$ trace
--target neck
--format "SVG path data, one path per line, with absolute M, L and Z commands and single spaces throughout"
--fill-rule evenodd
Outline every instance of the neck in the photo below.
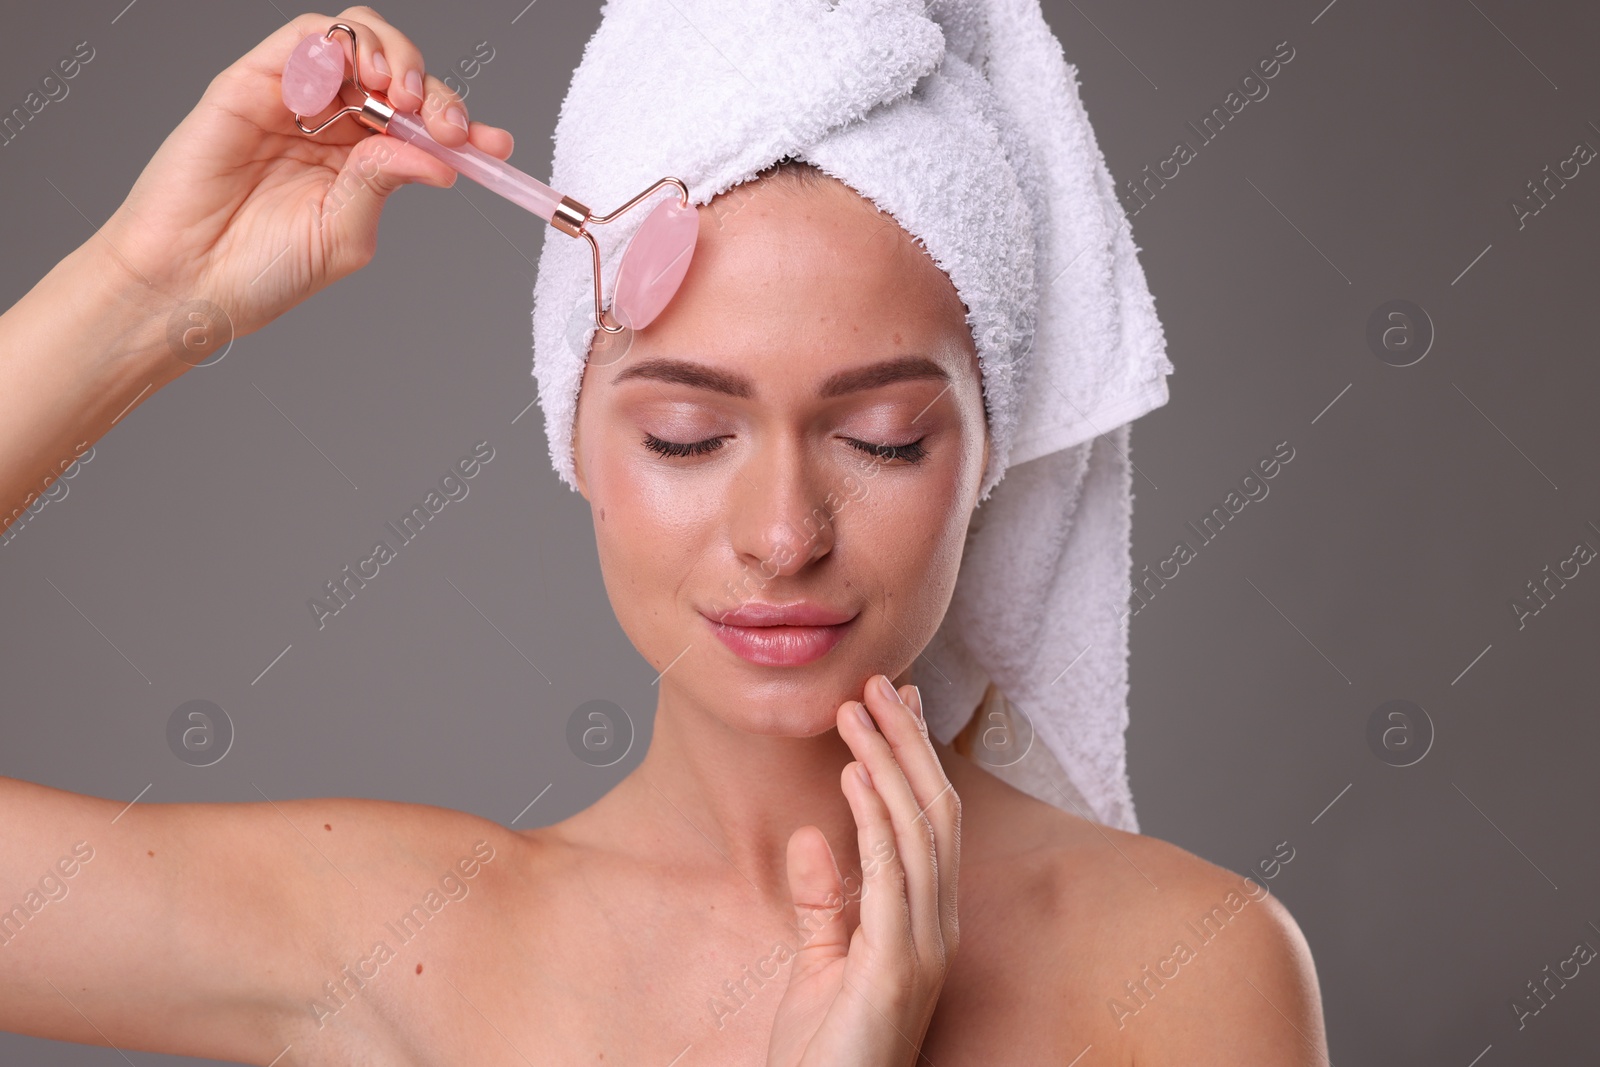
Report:
M 787 843 L 796 828 L 815 824 L 827 838 L 842 876 L 848 877 L 860 867 L 854 817 L 840 785 L 841 771 L 855 756 L 834 728 L 809 737 L 756 734 L 730 725 L 710 709 L 665 692 L 658 709 L 650 747 L 639 767 L 610 796 L 622 809 L 614 813 L 642 830 L 641 847 L 665 851 L 679 864 L 687 857 L 703 857 L 706 869 L 748 882 L 774 906 L 788 903 Z M 949 750 L 935 743 L 941 759 L 948 765 Z M 908 670 L 895 683 L 900 686 L 910 680 Z

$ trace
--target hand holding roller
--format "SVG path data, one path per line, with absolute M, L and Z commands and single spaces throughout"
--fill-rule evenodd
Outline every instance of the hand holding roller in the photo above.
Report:
M 396 110 L 383 93 L 363 87 L 358 67 L 352 63 L 351 75 L 362 102 L 345 106 L 313 129 L 303 125 L 301 115 L 315 115 L 337 100 L 345 78 L 345 50 L 333 37 L 340 30 L 350 38 L 351 55 L 358 54 L 355 30 L 345 23 L 334 23 L 324 34 L 307 35 L 286 60 L 282 81 L 282 101 L 295 115 L 295 124 L 303 133 L 314 136 L 347 113 L 366 127 L 417 146 L 475 182 L 538 215 L 562 233 L 588 241 L 592 254 L 596 326 L 608 333 L 644 328 L 660 314 L 680 286 L 689 266 L 698 233 L 698 214 L 689 204 L 687 186 L 674 176 L 661 179 L 611 213 L 595 216 L 588 207 L 468 143 L 454 149 L 441 144 L 430 135 L 419 115 Z M 656 205 L 623 250 L 610 309 L 603 309 L 599 249 L 588 227 L 612 221 L 666 184 L 675 187 L 679 195 Z M 607 324 L 604 310 L 609 310 L 616 325 Z

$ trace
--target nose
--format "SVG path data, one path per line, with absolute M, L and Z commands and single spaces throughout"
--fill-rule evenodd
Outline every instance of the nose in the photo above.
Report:
M 792 439 L 768 444 L 739 469 L 730 504 L 733 547 L 743 561 L 767 576 L 792 575 L 831 552 L 835 540 L 834 503 L 841 491 L 827 482 L 826 465 L 806 456 L 803 443 Z

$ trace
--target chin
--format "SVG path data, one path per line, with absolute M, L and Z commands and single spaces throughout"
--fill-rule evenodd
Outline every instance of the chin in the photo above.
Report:
M 816 737 L 835 728 L 837 704 L 824 710 L 791 706 L 766 712 L 760 708 L 751 708 L 747 705 L 743 712 L 727 722 L 732 727 L 747 733 L 776 737 L 807 738 Z
M 803 738 L 815 737 L 835 728 L 839 706 L 849 699 L 861 699 L 857 681 L 834 670 L 780 670 L 737 664 L 730 669 L 724 664 L 697 679 L 695 689 L 705 693 L 703 705 L 731 729 L 764 736 Z M 702 679 L 713 682 L 706 691 Z

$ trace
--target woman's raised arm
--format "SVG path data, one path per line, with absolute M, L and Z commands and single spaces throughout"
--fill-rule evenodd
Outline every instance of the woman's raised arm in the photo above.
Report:
M 16 520 L 90 445 L 156 391 L 206 359 L 231 338 L 253 332 L 309 296 L 371 261 L 380 213 L 389 194 L 409 181 L 448 187 L 456 173 L 424 151 L 343 118 L 313 138 L 301 133 L 281 98 L 281 68 L 299 40 L 340 20 L 354 27 L 361 42 L 360 68 L 363 85 L 385 91 L 397 109 L 421 113 L 433 138 L 453 148 L 467 141 L 502 159 L 512 152 L 510 133 L 466 119 L 465 106 L 440 80 L 424 73 L 422 56 L 413 43 L 370 8 L 358 5 L 334 17 L 307 13 L 290 21 L 213 79 L 197 104 L 160 146 L 117 211 L 84 245 L 66 257 L 0 319 L 0 532 Z M 313 126 L 335 112 L 332 106 L 304 121 Z

